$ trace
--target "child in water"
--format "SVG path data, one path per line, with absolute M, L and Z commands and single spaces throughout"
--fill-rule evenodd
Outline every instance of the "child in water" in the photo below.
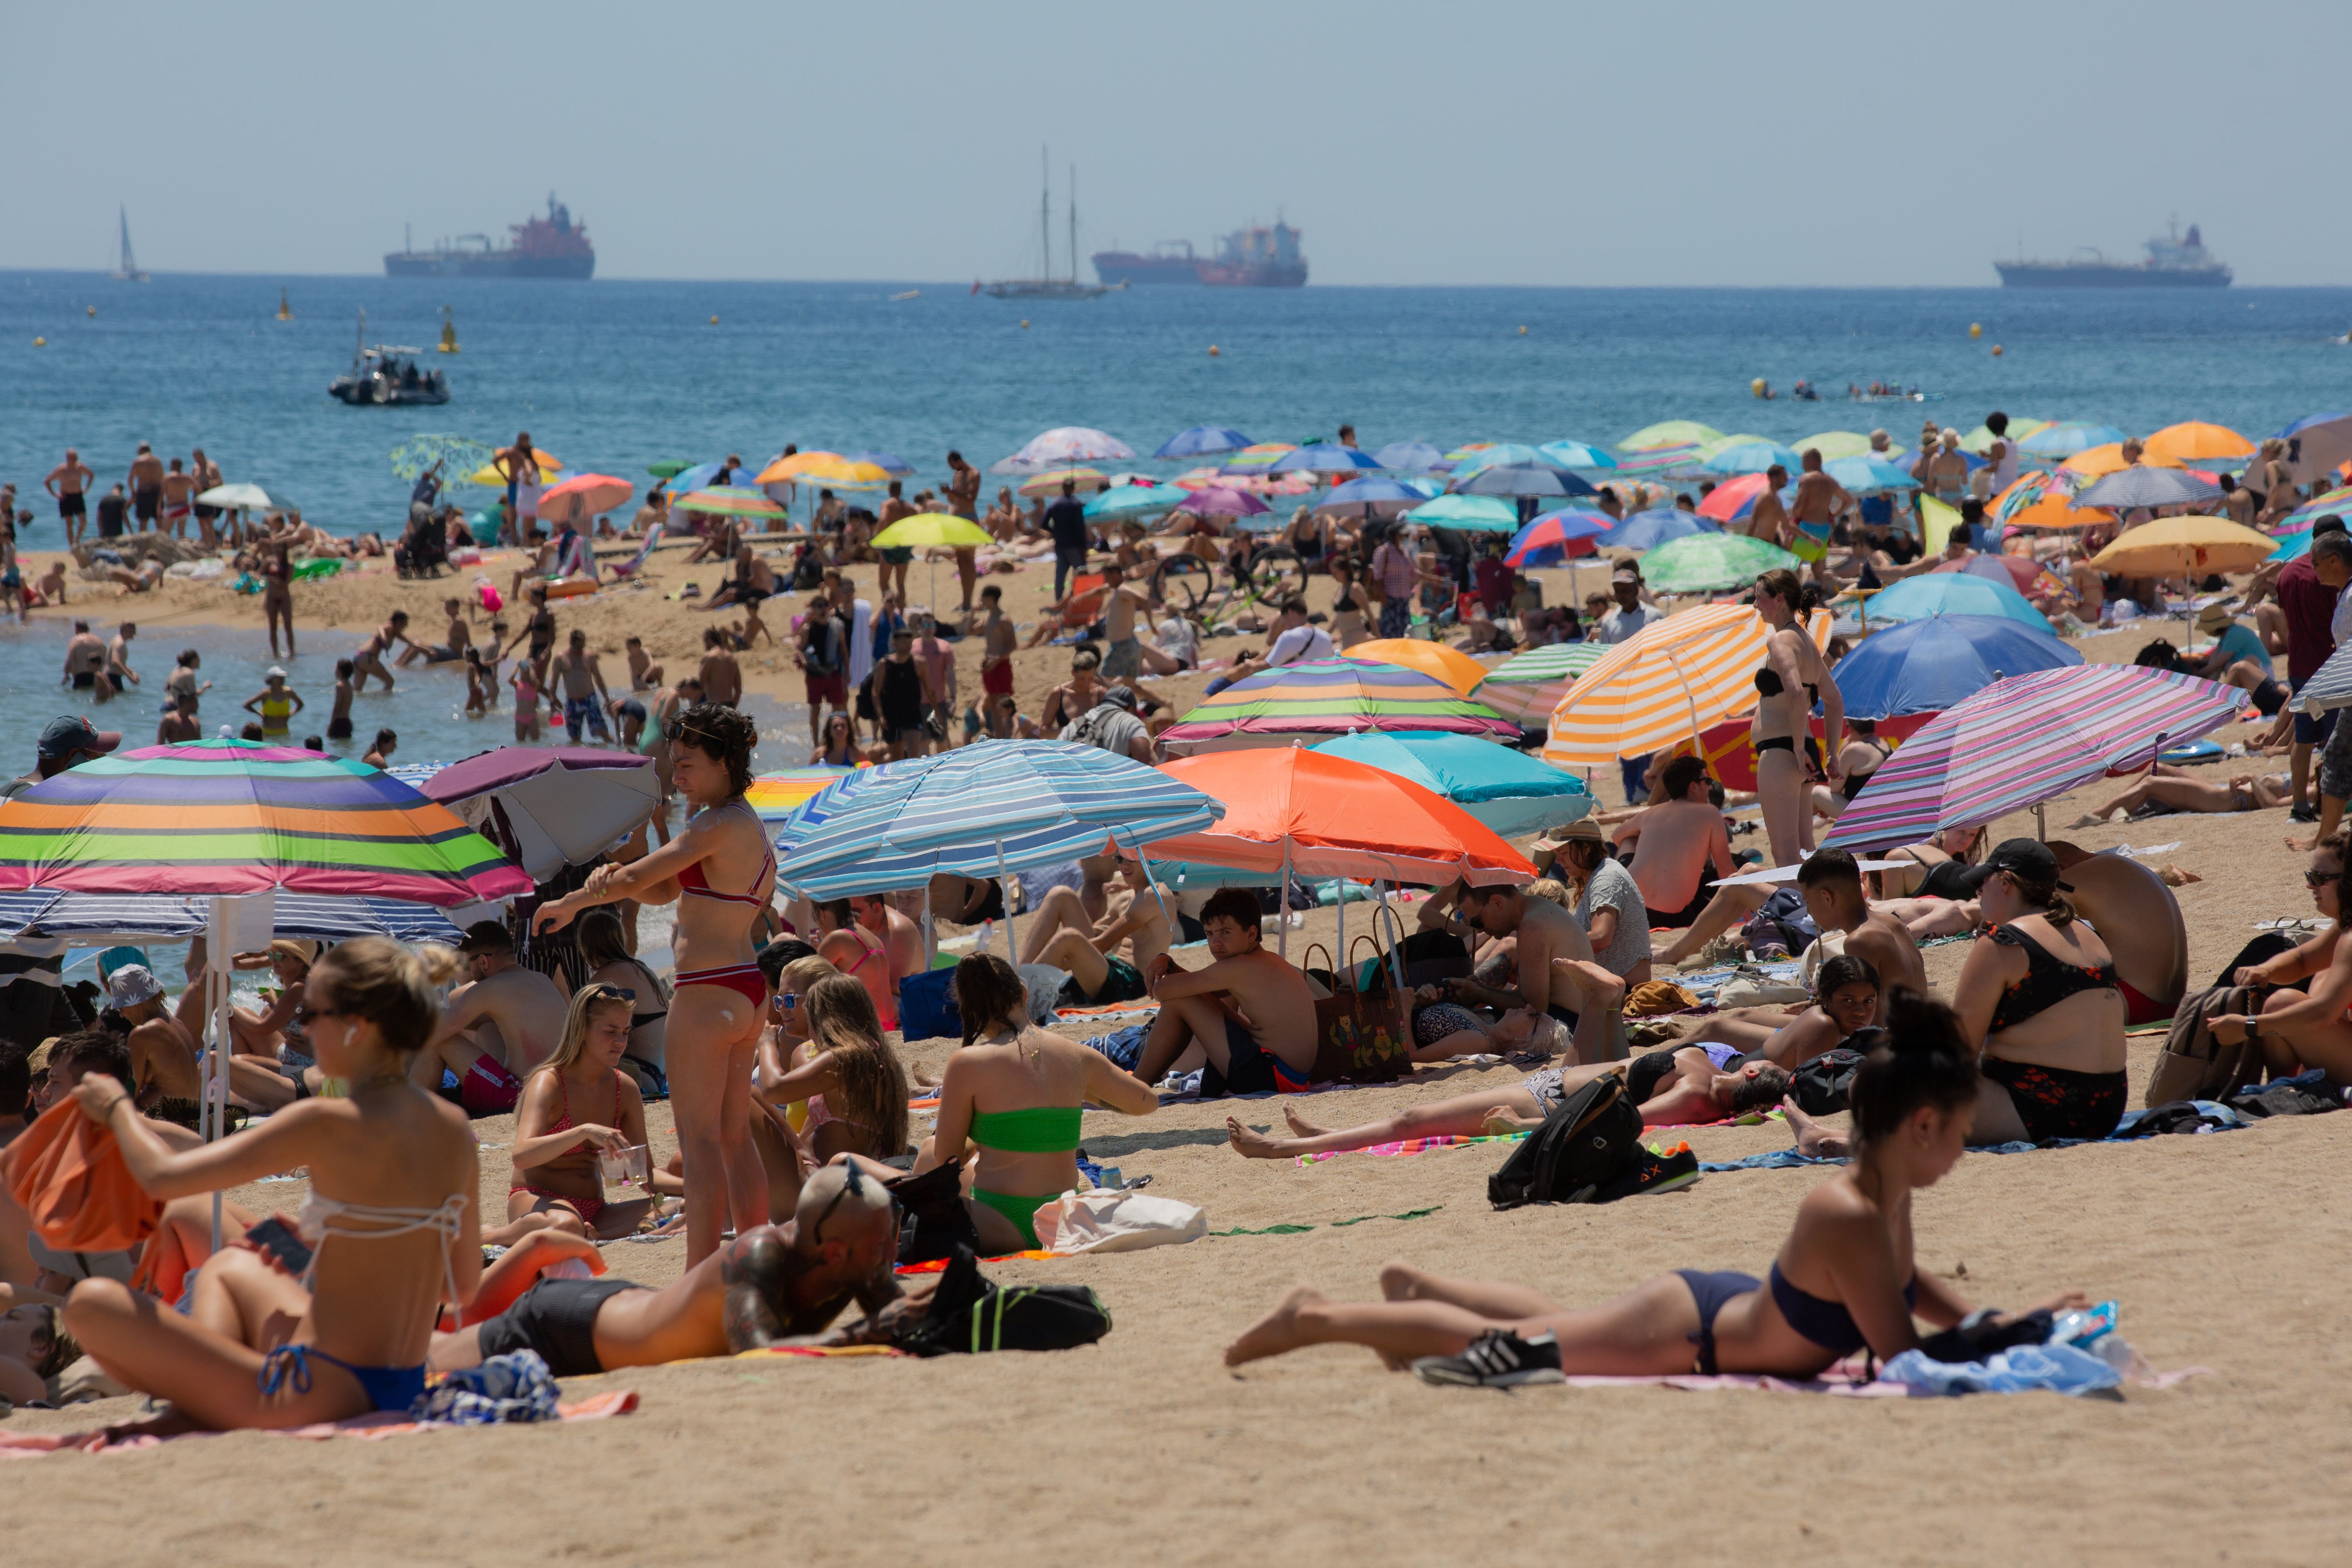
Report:
M 540 693 L 530 660 L 518 660 L 508 682 L 513 688 L 515 701 L 513 724 L 516 742 L 521 743 L 536 742 L 541 738 Z
M 352 658 L 337 660 L 333 690 L 333 704 L 327 733 L 328 740 L 351 740 L 353 734 L 351 709 L 355 693 L 354 678 L 357 667 Z
M 467 681 L 467 696 L 464 713 L 470 718 L 485 715 L 490 706 L 490 676 L 484 667 L 478 647 L 469 647 L 465 653 Z

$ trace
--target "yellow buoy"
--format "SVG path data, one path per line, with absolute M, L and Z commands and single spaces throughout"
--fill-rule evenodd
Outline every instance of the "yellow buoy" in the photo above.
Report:
M 709 317 L 709 324 L 716 325 L 719 323 L 719 318 L 716 313 Z
M 86 307 L 86 314 L 92 318 L 96 317 L 98 313 L 94 306 Z
M 1990 350 L 1991 357 L 2002 357 L 2004 351 L 2002 345 L 1996 343 Z
M 1971 339 L 1979 339 L 1982 334 L 1982 329 L 1980 323 L 1971 323 L 1969 331 Z
M 1212 357 L 1220 357 L 1222 349 L 1216 344 L 1211 344 L 1208 349 L 1208 354 Z
M 449 307 L 444 306 L 444 321 L 436 352 L 446 354 L 454 354 L 462 352 L 454 330 L 454 319 Z
M 34 346 L 38 347 L 46 346 L 47 341 L 45 337 L 37 336 L 33 341 Z
M 1029 320 L 1024 318 L 1020 321 L 1020 326 L 1023 330 L 1026 330 L 1030 327 L 1030 323 Z
M 286 290 L 282 288 L 280 303 L 276 313 L 276 320 L 282 321 L 289 321 L 294 318 Z
M 1759 377 L 1751 381 L 1750 390 L 1753 396 L 1760 397 L 1764 395 L 1767 386 L 1766 381 Z
M 1528 329 L 1525 324 L 1518 327 L 1518 335 L 1527 335 Z

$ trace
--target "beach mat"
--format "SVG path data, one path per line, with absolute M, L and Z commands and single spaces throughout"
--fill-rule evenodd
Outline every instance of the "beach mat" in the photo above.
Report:
M 222 1436 L 225 1433 L 186 1433 L 166 1437 L 142 1434 L 110 1443 L 99 1433 L 64 1434 L 0 1434 L 0 1459 L 36 1458 L 58 1452 L 119 1454 L 158 1447 L 165 1444 Z M 320 1423 L 274 1432 L 272 1436 L 315 1440 L 341 1438 L 380 1439 L 422 1433 L 485 1429 L 478 1424 L 412 1420 L 403 1413 L 386 1411 L 333 1423 Z M 600 1420 L 631 1413 L 638 1408 L 639 1397 L 633 1388 L 595 1394 L 581 1401 L 559 1405 L 557 1419 L 563 1422 Z
M 1831 1369 L 1820 1378 L 1806 1380 L 1756 1374 L 1674 1374 L 1653 1376 L 1571 1375 L 1565 1379 L 1565 1385 L 1573 1388 L 1662 1387 L 1694 1392 L 1764 1392 L 1868 1398 L 1931 1399 L 1957 1397 L 1930 1389 L 1884 1379 L 1864 1379 L 1851 1361 Z M 2213 1375 L 2213 1369 L 2199 1366 L 2159 1373 L 2141 1363 L 2123 1379 L 2126 1385 L 2154 1390 L 2168 1389 L 2198 1375 Z

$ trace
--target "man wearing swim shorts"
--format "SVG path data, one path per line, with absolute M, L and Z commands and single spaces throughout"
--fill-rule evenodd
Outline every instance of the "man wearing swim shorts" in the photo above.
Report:
M 1205 1099 L 1306 1086 L 1311 1079 L 1318 1041 L 1314 996 L 1304 973 L 1263 946 L 1260 911 L 1255 892 L 1232 888 L 1213 895 L 1202 907 L 1201 919 L 1213 963 L 1200 971 L 1187 972 L 1164 952 L 1142 968 L 1150 994 L 1162 1005 L 1146 1037 L 1134 1071 L 1145 1082 L 1156 1082 L 1197 1043 L 1204 1056 L 1201 1094 Z
M 581 743 L 585 725 L 599 738 L 608 741 L 612 738 L 604 715 L 611 701 L 596 656 L 588 647 L 585 631 L 574 628 L 569 636 L 567 651 L 553 661 L 554 674 L 562 685 L 567 735 L 573 744 Z
M 445 1067 L 457 1076 L 460 1101 L 469 1115 L 480 1117 L 511 1110 L 520 1096 L 522 1081 L 552 1056 L 560 1042 L 570 999 L 549 976 L 520 964 L 512 936 L 499 921 L 482 921 L 468 929 L 458 947 L 471 982 L 451 992 L 434 1040 L 417 1055 L 412 1080 L 427 1089 L 437 1088 Z
M 190 514 L 190 499 L 194 489 L 191 476 L 183 470 L 183 459 L 173 458 L 162 482 L 163 499 L 163 521 L 175 537 L 184 537 L 186 522 Z
M 1141 652 L 1136 631 L 1137 609 L 1157 609 L 1158 601 L 1124 585 L 1124 568 L 1115 561 L 1105 566 L 1106 594 L 1103 611 L 1107 647 L 1098 671 L 1103 679 L 1133 681 L 1141 674 Z
M 68 682 L 74 690 L 92 691 L 101 702 L 115 695 L 115 685 L 107 678 L 108 645 L 91 631 L 89 622 L 77 620 L 66 651 L 64 671 Z
M 149 443 L 142 442 L 127 474 L 127 480 L 141 532 L 155 527 L 163 497 L 163 464 L 154 455 Z
M 68 550 L 78 542 L 87 518 L 85 492 L 97 475 L 79 460 L 77 449 L 68 447 L 63 462 L 49 472 L 45 480 L 45 487 L 57 500 L 59 517 L 65 522 Z

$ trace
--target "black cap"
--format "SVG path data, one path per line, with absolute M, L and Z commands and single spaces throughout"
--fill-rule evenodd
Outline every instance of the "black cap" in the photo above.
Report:
M 1960 879 L 1964 888 L 1973 894 L 1994 874 L 2007 870 L 2027 883 L 2067 885 L 2059 881 L 2060 868 L 2049 847 L 2037 839 L 2021 837 L 2005 840 L 1994 847 L 1982 863 L 1962 873 Z
M 486 920 L 475 923 L 467 928 L 458 946 L 459 952 L 467 954 L 514 951 L 515 944 L 512 935 L 502 922 L 493 920 Z
M 110 752 L 120 744 L 122 737 L 120 732 L 97 731 L 88 719 L 77 716 L 60 716 L 51 720 L 41 732 L 37 749 L 40 758 L 54 760 L 83 752 Z

